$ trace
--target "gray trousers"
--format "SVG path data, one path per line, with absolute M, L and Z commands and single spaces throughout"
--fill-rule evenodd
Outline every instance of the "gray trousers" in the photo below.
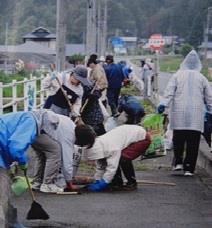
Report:
M 34 182 L 36 182 L 48 184 L 55 183 L 59 170 L 61 166 L 61 155 L 62 153 L 60 144 L 56 141 L 51 138 L 46 134 L 42 134 L 37 137 L 35 141 L 32 145 L 32 147 L 35 151 L 36 159 L 35 157 L 34 176 Z

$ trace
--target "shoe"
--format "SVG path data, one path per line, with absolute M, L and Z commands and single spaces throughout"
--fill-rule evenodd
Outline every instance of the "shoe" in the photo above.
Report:
M 173 171 L 179 171 L 183 170 L 183 165 L 181 164 L 177 164 L 173 169 Z
M 137 189 L 137 183 L 135 182 L 136 183 L 128 184 L 127 182 L 127 184 L 123 186 L 123 190 L 128 191 L 132 191 Z
M 33 182 L 33 184 L 31 186 L 32 190 L 37 191 L 39 191 L 41 186 L 41 183 L 39 182 Z
M 111 185 L 110 188 L 111 191 L 119 191 L 123 190 L 123 185 Z
M 190 172 L 190 171 L 185 171 L 184 176 L 193 176 L 195 174 Z
M 63 188 L 61 188 L 54 184 L 42 184 L 40 188 L 40 191 L 46 193 L 52 193 L 63 192 L 64 191 Z

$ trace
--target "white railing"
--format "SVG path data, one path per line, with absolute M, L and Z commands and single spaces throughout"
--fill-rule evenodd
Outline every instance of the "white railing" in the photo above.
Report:
M 41 87 L 41 82 L 44 77 L 42 76 L 38 78 L 36 77 L 31 77 L 31 79 L 25 79 L 21 81 L 18 81 L 14 80 L 10 83 L 4 84 L 0 81 L 0 114 L 2 114 L 6 111 L 9 111 L 5 109 L 11 108 L 8 110 L 13 112 L 18 111 L 30 111 L 30 110 L 39 108 L 43 106 L 46 93 Z M 9 92 L 10 96 L 7 95 Z

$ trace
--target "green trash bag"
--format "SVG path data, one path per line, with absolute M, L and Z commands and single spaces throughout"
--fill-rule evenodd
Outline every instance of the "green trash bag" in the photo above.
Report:
M 151 128 L 149 129 L 153 128 L 157 128 L 158 126 L 162 127 L 164 126 L 162 126 L 164 117 L 162 115 L 158 114 L 153 113 L 155 114 L 150 114 L 146 115 L 144 119 L 143 118 L 142 127 L 143 125 L 146 129 Z
M 28 188 L 28 187 L 25 177 L 19 176 L 17 176 L 13 178 L 12 182 L 13 182 L 11 186 L 12 190 L 13 193 L 17 196 L 21 196 Z M 32 179 L 29 180 L 31 184 L 32 180 Z
M 142 122 L 142 126 L 150 133 L 151 137 L 151 143 L 143 156 L 143 159 L 158 157 L 166 155 L 166 152 L 164 148 L 164 138 L 163 121 L 164 117 L 162 115 L 158 114 L 150 114 L 146 116 Z

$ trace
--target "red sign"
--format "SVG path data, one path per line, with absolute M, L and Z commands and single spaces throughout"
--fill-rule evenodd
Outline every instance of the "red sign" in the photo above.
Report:
M 148 43 L 149 43 L 149 47 L 155 50 L 159 50 L 164 46 L 165 42 L 165 41 L 161 34 L 154 34 L 150 36 Z

